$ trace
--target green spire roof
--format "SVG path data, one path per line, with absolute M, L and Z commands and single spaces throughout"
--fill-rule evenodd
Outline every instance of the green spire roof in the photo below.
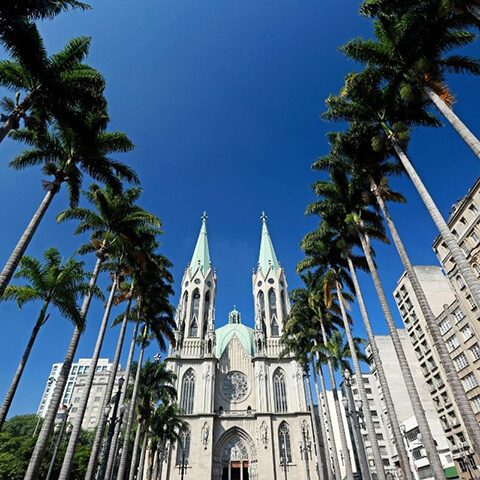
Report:
M 264 275 L 266 275 L 269 269 L 277 270 L 279 267 L 279 263 L 276 256 L 275 252 L 268 230 L 266 221 L 267 219 L 265 212 L 262 212 L 261 218 L 262 220 L 262 230 L 260 250 L 258 265 Z
M 196 272 L 199 267 L 204 275 L 206 273 L 210 267 L 211 263 L 208 244 L 207 231 L 206 225 L 207 215 L 204 211 L 201 218 L 202 219 L 202 223 L 199 235 L 192 258 L 191 262 L 189 267 L 192 273 Z

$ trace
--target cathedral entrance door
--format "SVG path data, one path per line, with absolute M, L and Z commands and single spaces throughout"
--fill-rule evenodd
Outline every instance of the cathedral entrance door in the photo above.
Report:
M 249 468 L 248 451 L 241 439 L 236 435 L 229 440 L 223 450 L 222 461 L 223 459 L 222 480 L 249 480 Z
M 248 461 L 231 461 L 228 465 L 223 468 L 222 480 L 249 480 L 249 475 L 248 471 L 249 463 Z

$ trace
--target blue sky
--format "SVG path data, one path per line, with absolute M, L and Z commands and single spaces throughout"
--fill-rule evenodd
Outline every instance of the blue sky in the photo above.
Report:
M 357 14 L 359 2 L 351 0 L 247 0 L 241 1 L 163 0 L 92 0 L 93 11 L 64 15 L 40 26 L 50 53 L 58 50 L 73 36 L 88 35 L 94 37 L 88 62 L 102 71 L 106 78 L 112 129 L 125 130 L 137 146 L 135 151 L 120 158 L 138 170 L 144 190 L 142 205 L 162 218 L 165 232 L 161 249 L 173 262 L 177 296 L 182 273 L 193 252 L 203 210 L 207 210 L 211 257 L 218 274 L 216 313 L 217 326 L 223 325 L 234 303 L 242 313 L 243 322 L 252 326 L 251 272 L 258 259 L 261 211 L 267 211 L 270 231 L 279 259 L 285 267 L 290 288 L 300 286 L 294 269 L 301 256 L 298 245 L 302 237 L 316 225 L 314 219 L 303 216 L 306 204 L 314 198 L 309 188 L 316 176 L 309 168 L 313 160 L 327 151 L 325 135 L 333 126 L 319 119 L 326 96 L 337 91 L 346 73 L 358 67 L 345 59 L 337 48 L 353 37 L 371 35 L 371 23 Z M 415 131 L 410 149 L 410 156 L 445 216 L 453 203 L 464 195 L 479 174 L 478 161 L 448 125 L 440 129 Z M 6 164 L 22 147 L 10 141 L 0 144 L 0 225 L 0 264 L 4 262 L 43 195 L 39 170 L 13 172 Z M 62 361 L 73 327 L 55 312 L 40 334 L 10 414 L 35 412 L 52 362 Z M 393 184 L 407 196 L 408 204 L 391 208 L 414 264 L 435 264 L 431 244 L 437 232 L 408 181 L 400 178 Z M 0 396 L 6 391 L 40 306 L 30 304 L 21 311 L 11 302 L 0 304 Z M 56 225 L 53 217 L 67 205 L 63 191 L 52 205 L 27 253 L 36 256 L 54 244 L 68 257 L 83 240 L 72 236 L 73 224 Z M 480 135 L 478 86 L 480 79 L 456 76 L 448 80 L 457 98 L 456 112 Z M 379 246 L 378 262 L 389 298 L 402 269 L 392 247 Z M 92 305 L 85 334 L 76 357 L 91 355 L 102 312 L 100 301 Z M 369 278 L 360 277 L 376 333 L 387 333 Z M 110 330 L 101 356 L 112 356 L 117 332 Z M 357 320 L 356 333 L 362 335 L 361 321 Z M 469 50 L 478 53 L 478 43 Z M 94 260 L 85 258 L 89 268 Z

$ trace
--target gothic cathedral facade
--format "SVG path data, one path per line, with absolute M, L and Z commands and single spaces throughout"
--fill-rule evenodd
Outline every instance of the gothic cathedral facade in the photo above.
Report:
M 265 215 L 262 215 L 261 243 L 258 264 L 252 279 L 252 289 L 255 308 L 254 329 L 244 325 L 236 308 L 229 314 L 228 323 L 220 328 L 215 328 L 215 305 L 217 278 L 210 259 L 205 214 L 192 259 L 183 276 L 181 294 L 177 312 L 176 347 L 171 349 L 168 359 L 169 367 L 177 374 L 177 389 L 184 420 L 188 423 L 188 432 L 170 447 L 162 465 L 161 480 L 281 480 L 317 480 L 319 473 L 309 397 L 308 382 L 300 365 L 290 356 L 282 356 L 280 338 L 289 309 L 287 283 L 284 270 L 277 259 L 268 230 Z

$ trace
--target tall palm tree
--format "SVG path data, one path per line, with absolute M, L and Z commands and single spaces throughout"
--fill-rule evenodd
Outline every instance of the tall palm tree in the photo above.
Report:
M 18 170 L 33 166 L 42 166 L 45 174 L 54 178 L 50 181 L 44 181 L 44 188 L 48 191 L 14 249 L 0 275 L 0 296 L 4 292 L 17 266 L 53 199 L 65 182 L 68 187 L 71 207 L 78 205 L 83 174 L 85 173 L 108 186 L 117 193 L 121 191 L 121 178 L 130 181 L 138 181 L 134 171 L 123 163 L 110 158 L 111 153 L 129 152 L 134 146 L 124 133 L 116 132 L 106 132 L 108 118 L 96 111 L 90 114 L 83 111 L 85 127 L 82 131 L 76 130 L 65 124 L 54 123 L 50 130 L 25 129 L 14 132 L 14 137 L 25 142 L 32 147 L 18 156 L 10 163 L 11 167 Z
M 157 255 L 152 257 L 152 261 L 146 269 L 147 274 L 140 276 L 137 280 L 137 303 L 133 309 L 132 316 L 141 329 L 140 342 L 140 350 L 134 384 L 124 431 L 123 446 L 117 476 L 118 480 L 124 480 L 127 474 L 128 448 L 135 417 L 135 408 L 139 386 L 141 369 L 145 349 L 153 336 L 161 350 L 166 350 L 165 337 L 169 340 L 171 344 L 175 345 L 175 339 L 173 333 L 175 327 L 174 310 L 169 302 L 169 298 L 172 293 L 171 285 L 173 280 L 168 270 L 170 263 L 165 257 Z
M 352 172 L 353 176 L 357 179 L 356 184 L 363 196 L 373 195 L 374 199 L 383 215 L 412 287 L 426 322 L 428 331 L 432 338 L 443 368 L 451 384 L 454 397 L 457 404 L 461 410 L 468 434 L 475 449 L 480 449 L 480 427 L 444 341 L 437 322 L 401 239 L 387 205 L 386 201 L 403 201 L 403 197 L 390 190 L 386 176 L 399 168 L 385 160 L 385 151 L 374 151 L 370 140 L 371 130 L 360 129 L 353 127 L 347 132 L 335 135 L 333 145 L 335 154 L 325 158 L 317 163 L 317 169 L 331 169 L 333 165 L 342 163 L 344 168 Z M 360 183 L 358 179 L 369 179 Z
M 19 128 L 22 119 L 28 127 L 41 120 L 41 124 L 50 119 L 61 121 L 75 122 L 75 116 L 71 113 L 71 108 L 81 108 L 86 111 L 106 104 L 102 94 L 106 84 L 101 74 L 93 68 L 83 63 L 88 54 L 91 42 L 89 37 L 80 37 L 70 40 L 61 51 L 49 57 L 46 52 L 42 39 L 32 23 L 32 31 L 27 35 L 28 41 L 12 49 L 12 60 L 0 60 L 0 85 L 9 90 L 15 92 L 15 99 L 4 98 L 1 105 L 3 111 L 0 129 L 0 143 L 4 140 L 8 133 Z M 1 37 L 1 20 L 0 22 L 0 39 Z M 19 37 L 14 34 L 16 42 Z M 81 127 L 81 122 L 76 121 Z
M 20 268 L 14 277 L 27 281 L 22 285 L 9 285 L 3 295 L 2 300 L 15 300 L 19 308 L 30 302 L 42 301 L 42 306 L 15 374 L 0 409 L 0 429 L 4 423 L 35 341 L 41 328 L 50 317 L 49 309 L 56 308 L 65 319 L 69 319 L 76 325 L 81 326 L 80 308 L 77 303 L 80 295 L 85 293 L 88 287 L 88 277 L 83 268 L 84 264 L 73 259 L 63 262 L 59 252 L 56 248 L 52 247 L 44 252 L 43 257 L 44 263 L 37 259 L 30 257 L 24 257 L 20 264 Z
M 110 261 L 102 266 L 109 271 L 112 279 L 110 292 L 92 356 L 89 372 L 70 436 L 59 479 L 66 480 L 69 476 L 75 452 L 76 445 L 80 432 L 103 343 L 117 287 L 126 271 L 134 269 L 139 261 L 145 262 L 145 258 L 150 254 L 148 250 L 152 245 L 156 235 L 160 233 L 160 227 L 161 223 L 159 219 L 136 204 L 141 192 L 140 188 L 131 188 L 121 193 L 117 194 L 109 188 L 101 189 L 96 185 L 92 185 L 85 195 L 94 208 L 74 207 L 63 212 L 57 217 L 60 222 L 71 218 L 80 221 L 74 233 L 91 232 L 91 241 L 81 251 L 93 250 L 96 243 L 102 245 L 105 259 Z M 141 251 L 144 244 L 147 251 Z M 115 376 L 110 386 L 112 390 Z
M 446 2 L 442 0 L 430 0 L 426 2 L 407 0 L 400 5 L 385 1 L 375 2 L 373 7 L 368 1 L 362 12 L 374 18 L 376 40 L 354 39 L 342 48 L 346 54 L 355 60 L 375 67 L 390 84 L 404 97 L 409 97 L 422 95 L 436 107 L 449 122 L 480 160 L 480 141 L 468 128 L 452 110 L 453 98 L 445 82 L 446 73 L 461 73 L 480 74 L 480 60 L 451 52 L 476 40 L 476 34 L 464 27 L 457 17 L 451 13 L 452 5 L 446 7 Z
M 357 299 L 371 349 L 374 364 L 387 410 L 387 414 L 395 441 L 402 471 L 406 479 L 413 480 L 407 452 L 403 440 L 391 393 L 388 385 L 376 342 L 360 288 L 356 272 L 357 269 L 365 270 L 365 260 L 353 253 L 353 247 L 358 241 L 358 234 L 347 221 L 350 214 L 365 207 L 365 197 L 361 188 L 350 188 L 350 185 L 342 175 L 338 165 L 330 155 L 314 163 L 314 168 L 324 167 L 328 163 L 334 173 L 335 182 L 317 182 L 314 187 L 317 194 L 324 199 L 309 206 L 306 212 L 320 215 L 323 223 L 319 230 L 305 237 L 302 247 L 306 254 L 310 257 L 306 262 L 311 266 L 317 265 L 322 266 L 332 262 L 332 258 L 344 270 L 348 270 L 350 278 L 342 271 L 342 276 L 348 283 L 350 290 L 354 292 Z M 373 212 L 366 211 L 363 215 L 365 219 L 363 223 L 365 230 L 367 223 L 369 233 L 382 241 L 386 241 L 382 225 L 377 215 Z M 371 418 L 367 409 L 366 423 L 370 438 L 375 434 Z M 358 386 L 362 401 L 368 405 L 365 388 L 363 384 Z M 361 376 L 361 371 L 357 360 L 353 360 L 356 376 Z M 378 451 L 375 460 L 376 464 L 382 461 Z M 344 326 L 347 332 L 350 330 L 348 323 L 344 321 Z M 372 447 L 379 443 L 371 442 Z
M 180 417 L 181 413 L 179 406 L 175 403 L 161 403 L 154 411 L 151 416 L 148 433 L 151 445 L 150 458 L 150 463 L 147 471 L 146 480 L 153 480 L 162 477 L 162 467 L 168 446 L 173 444 L 187 428 L 186 422 Z M 156 468 L 154 472 L 154 463 L 156 463 Z
M 138 468 L 139 473 L 137 478 L 143 478 L 140 472 L 143 472 L 144 456 L 145 456 L 151 417 L 157 403 L 160 402 L 168 404 L 176 399 L 176 391 L 174 387 L 176 376 L 173 371 L 168 369 L 166 362 L 151 361 L 147 360 L 141 368 L 140 372 L 137 396 L 137 405 L 138 417 L 137 431 L 134 443 L 129 478 L 133 480 L 137 473 L 137 455 L 140 443 L 141 436 L 143 435 L 143 440 L 142 457 L 139 463 Z
M 415 99 L 411 101 L 404 101 L 389 90 L 382 87 L 377 73 L 367 70 L 361 74 L 353 74 L 348 77 L 340 96 L 331 97 L 327 100 L 328 110 L 324 117 L 334 120 L 344 119 L 350 122 L 350 127 L 371 133 L 375 131 L 375 136 L 371 137 L 372 145 L 376 151 L 394 152 L 403 168 L 408 175 L 423 201 L 456 265 L 458 272 L 462 275 L 474 301 L 480 306 L 480 286 L 475 273 L 469 264 L 464 253 L 419 176 L 405 151 L 409 138 L 409 127 L 416 124 L 435 125 L 436 121 L 425 111 L 421 99 Z
M 282 342 L 286 350 L 294 353 L 297 359 L 301 359 L 305 362 L 309 354 L 310 356 L 315 380 L 317 370 L 321 381 L 321 389 L 325 395 L 326 390 L 325 381 L 321 365 L 317 358 L 318 357 L 317 344 L 324 342 L 319 330 L 320 321 L 317 315 L 319 309 L 312 309 L 312 302 L 309 300 L 315 283 L 315 277 L 311 272 L 307 272 L 301 275 L 305 288 L 301 288 L 294 290 L 291 294 L 292 306 L 286 322 L 284 331 L 282 335 Z M 333 435 L 330 435 L 331 453 L 331 459 L 327 453 L 328 473 L 329 478 L 339 478 L 340 472 L 340 466 L 335 439 Z M 325 401 L 325 411 L 328 431 L 333 433 L 333 424 L 329 404 Z M 324 438 L 324 445 L 328 445 L 328 439 Z M 320 402 L 320 397 L 317 392 L 317 397 Z M 340 320 L 335 317 L 337 324 Z M 330 315 L 330 312 L 325 312 L 326 315 Z

